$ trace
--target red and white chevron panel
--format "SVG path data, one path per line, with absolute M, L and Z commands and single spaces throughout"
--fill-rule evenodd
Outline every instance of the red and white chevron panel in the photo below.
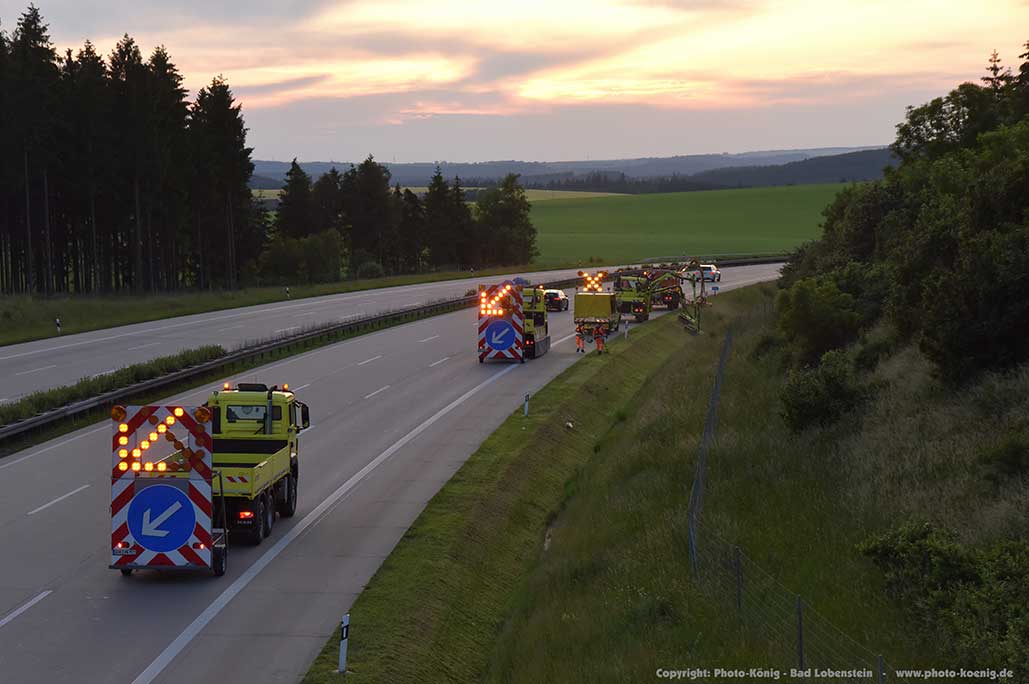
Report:
M 482 288 L 480 292 L 480 311 L 478 321 L 478 352 L 480 361 L 493 359 L 515 361 L 522 361 L 524 353 L 524 311 L 522 287 L 510 281 L 505 281 L 496 285 Z M 486 335 L 486 330 L 492 322 L 506 320 L 511 324 L 515 334 L 514 343 L 506 349 L 500 350 L 491 348 Z M 490 302 L 499 296 L 503 297 L 504 289 L 510 301 L 510 317 L 503 315 L 492 315 L 487 308 L 487 313 L 483 313 L 482 292 L 486 294 L 485 301 Z
M 112 439 L 111 502 L 111 566 L 121 568 L 210 568 L 212 563 L 212 439 L 205 426 L 195 415 L 196 408 L 171 406 L 127 406 L 123 421 L 114 421 L 114 434 Z M 131 537 L 127 520 L 130 504 L 137 493 L 155 480 L 161 480 L 185 492 L 192 503 L 196 524 L 187 542 L 176 549 L 163 552 L 147 550 Z M 173 444 L 174 453 L 186 454 L 188 467 L 184 469 L 158 471 L 132 470 L 131 462 L 154 463 L 147 455 L 154 452 L 140 448 L 155 434 Z M 120 462 L 130 463 L 130 468 L 123 470 L 119 467 Z M 118 431 L 121 423 L 127 424 L 127 431 Z M 119 438 L 128 437 L 128 444 L 120 444 Z M 141 449 L 139 457 L 133 456 L 135 449 Z M 122 456 L 123 450 L 130 452 L 128 457 Z

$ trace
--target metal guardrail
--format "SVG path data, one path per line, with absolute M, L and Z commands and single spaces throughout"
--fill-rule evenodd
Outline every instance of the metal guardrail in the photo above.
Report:
M 0 427 L 0 441 L 86 413 L 102 406 L 119 402 L 142 393 L 156 391 L 191 378 L 202 376 L 239 362 L 325 337 L 337 336 L 405 321 L 413 316 L 418 318 L 436 315 L 474 306 L 478 298 L 472 295 L 399 310 L 359 319 L 331 324 L 284 337 L 260 343 L 231 352 L 219 358 L 79 401 Z M 722 266 L 739 266 L 781 262 L 785 257 L 756 257 L 751 259 L 725 260 L 718 262 Z M 570 287 L 579 283 L 579 278 L 540 283 L 543 287 L 552 288 Z
M 114 390 L 52 410 L 0 427 L 0 441 L 83 414 L 103 406 L 121 402 L 131 397 L 169 387 L 188 379 L 203 376 L 233 364 L 298 345 L 312 342 L 320 338 L 339 336 L 367 330 L 416 318 L 432 316 L 474 306 L 478 297 L 471 295 L 398 310 L 358 319 L 326 325 L 236 350 L 216 359 Z M 545 287 L 561 288 L 579 283 L 578 278 L 545 283 Z

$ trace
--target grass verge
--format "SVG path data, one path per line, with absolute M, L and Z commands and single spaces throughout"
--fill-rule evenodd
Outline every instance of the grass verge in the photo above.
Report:
M 179 354 L 124 368 L 113 374 L 85 379 L 73 386 L 60 387 L 26 396 L 17 402 L 0 406 L 0 416 L 6 410 L 19 416 L 1 424 L 64 406 L 68 403 L 187 367 L 222 356 L 226 352 L 220 347 L 212 346 L 186 351 Z M 212 372 L 150 392 L 142 392 L 125 400 L 131 404 L 142 405 L 186 391 L 209 383 L 328 345 L 436 315 L 441 315 L 462 308 L 457 306 L 434 314 L 411 313 L 390 321 L 369 322 L 365 324 L 355 320 L 356 329 L 329 333 L 244 360 L 222 366 Z M 108 417 L 109 407 L 101 407 L 35 430 L 0 441 L 0 458 L 87 426 Z M 117 385 L 107 379 L 116 377 L 129 381 Z M 88 392 L 93 388 L 103 389 L 80 396 L 84 392 Z
M 83 295 L 64 295 L 47 298 L 22 295 L 0 297 L 0 346 L 56 336 L 55 318 L 61 318 L 64 335 L 174 317 L 248 306 L 284 301 L 284 287 L 254 287 L 231 291 L 214 291 L 139 296 L 131 294 L 103 296 Z M 372 289 L 436 282 L 470 277 L 468 272 L 451 271 L 311 285 L 290 285 L 292 300 Z M 514 266 L 476 271 L 475 278 L 530 270 L 535 267 Z
M 573 667 L 552 669 L 557 653 L 569 643 L 562 635 L 572 625 L 591 625 L 599 633 L 625 617 L 601 599 L 590 605 L 567 605 L 563 614 L 518 655 L 519 647 L 507 647 L 533 603 L 545 604 L 555 598 L 552 593 L 538 594 L 535 582 L 556 572 L 576 587 L 608 574 L 612 560 L 605 552 L 574 553 L 565 520 L 566 508 L 587 494 L 597 461 L 619 463 L 617 448 L 636 420 L 650 421 L 654 405 L 694 405 L 702 418 L 710 375 L 726 320 L 764 297 L 751 289 L 720 296 L 714 311 L 705 320 L 705 335 L 689 337 L 672 315 L 636 329 L 630 339 L 612 344 L 608 356 L 586 356 L 535 395 L 530 417 L 512 414 L 435 496 L 352 606 L 348 681 L 372 682 L 509 680 L 532 681 L 597 681 L 593 676 L 607 669 L 613 641 L 627 644 L 624 621 L 604 639 L 587 646 Z M 604 504 L 574 529 L 621 531 L 632 525 L 648 525 L 643 517 L 621 517 L 640 485 L 660 479 L 659 474 L 638 466 L 623 479 L 633 487 L 603 492 Z M 338 653 L 338 633 L 331 638 L 305 678 L 305 684 L 341 681 L 335 672 Z M 648 387 L 687 358 L 696 393 L 684 393 L 679 386 L 655 397 Z M 689 453 L 674 452 L 680 471 L 670 484 L 683 504 L 691 473 Z M 642 599 L 647 607 L 654 605 L 654 595 L 636 595 L 634 582 L 619 587 L 620 598 Z M 675 423 L 654 425 L 650 434 L 664 435 L 681 427 Z M 604 655 L 583 671 L 586 652 Z M 550 559 L 569 552 L 574 554 L 551 569 Z M 624 682 L 652 675 L 641 670 Z M 650 562 L 641 556 L 632 567 Z

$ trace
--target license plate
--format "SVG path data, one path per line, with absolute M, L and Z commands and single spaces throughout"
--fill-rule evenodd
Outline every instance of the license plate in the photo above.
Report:
M 136 555 L 135 549 L 129 548 L 117 549 L 117 548 L 112 550 L 114 556 L 123 556 Z

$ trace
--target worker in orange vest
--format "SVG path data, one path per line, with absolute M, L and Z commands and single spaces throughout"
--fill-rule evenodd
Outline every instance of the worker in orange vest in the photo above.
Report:
M 582 326 L 577 326 L 575 331 L 576 349 L 576 353 L 585 353 L 585 343 L 583 335 L 583 331 Z
M 604 332 L 602 328 L 598 327 L 594 330 L 594 336 L 596 344 L 598 354 L 603 353 L 604 349 Z

